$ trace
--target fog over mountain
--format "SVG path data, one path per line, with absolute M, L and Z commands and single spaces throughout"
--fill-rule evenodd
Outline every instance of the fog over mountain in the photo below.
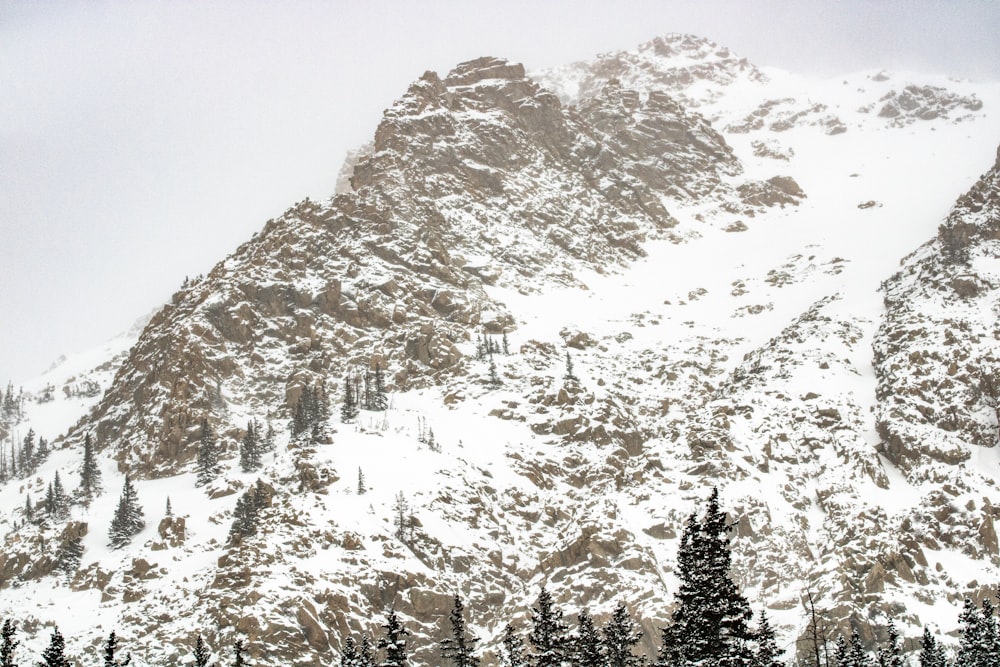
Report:
M 21 382 L 43 371 L 56 356 L 100 344 L 167 299 L 185 277 L 202 273 L 293 200 L 330 194 L 346 151 L 369 139 L 383 110 L 425 69 L 447 72 L 456 63 L 484 55 L 505 57 L 535 71 L 635 45 L 665 32 L 697 33 L 732 48 L 754 62 L 807 74 L 832 75 L 866 68 L 913 69 L 983 79 L 1000 77 L 997 4 L 974 2 L 779 2 L 757 3 L 606 2 L 404 3 L 73 3 L 7 3 L 0 7 L 0 317 L 0 378 Z

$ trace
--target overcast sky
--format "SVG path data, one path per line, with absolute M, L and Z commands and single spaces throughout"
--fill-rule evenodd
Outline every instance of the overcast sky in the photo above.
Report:
M 205 272 L 274 216 L 304 197 L 322 198 L 331 195 L 345 150 L 370 138 L 384 109 L 427 69 L 445 72 L 456 63 L 483 55 L 504 56 L 536 69 L 631 47 L 666 32 L 693 32 L 722 43 L 758 64 L 827 75 L 868 68 L 920 69 L 979 79 L 1000 80 L 1000 2 L 637 2 L 473 1 L 451 2 L 45 2 L 0 0 L 0 381 L 24 381 L 41 373 L 56 357 L 99 345 L 166 300 L 186 276 Z

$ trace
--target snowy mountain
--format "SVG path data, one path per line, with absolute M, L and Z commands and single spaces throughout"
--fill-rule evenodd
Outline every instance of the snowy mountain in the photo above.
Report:
M 257 664 L 330 664 L 348 633 L 372 632 L 389 606 L 405 618 L 418 662 L 433 660 L 454 593 L 463 595 L 475 630 L 492 650 L 509 620 L 521 623 L 543 584 L 570 613 L 584 604 L 601 620 L 623 599 L 644 625 L 644 650 L 653 653 L 674 592 L 678 537 L 687 516 L 715 484 L 737 525 L 734 572 L 751 601 L 772 614 L 788 647 L 806 628 L 803 600 L 811 593 L 833 629 L 858 629 L 867 641 L 890 614 L 913 646 L 925 624 L 953 633 L 961 598 L 987 596 L 1000 573 L 996 531 L 998 492 L 997 338 L 1000 165 L 991 166 L 1000 136 L 1000 85 L 873 71 L 818 82 L 754 66 L 703 38 L 672 34 L 626 52 L 535 74 L 497 57 L 464 62 L 443 77 L 428 71 L 385 113 L 370 146 L 349 156 L 339 194 L 324 202 L 300 201 L 205 275 L 184 286 L 138 335 L 29 388 L 27 415 L 3 447 L 17 449 L 28 427 L 57 441 L 48 458 L 1 486 L 0 614 L 21 619 L 26 646 L 38 653 L 57 622 L 74 653 L 92 652 L 112 628 L 143 661 L 186 662 L 199 632 L 217 650 L 244 636 Z M 104 492 L 90 500 L 76 493 L 66 518 L 54 519 L 40 505 L 57 471 L 69 492 L 77 487 L 86 436 L 95 446 Z M 127 473 L 145 512 L 145 526 L 124 549 L 109 549 L 108 529 Z M 384 369 L 389 406 L 342 421 L 339 406 L 353 379 Z M 292 435 L 298 407 L 318 390 L 333 404 L 332 415 L 311 431 Z M 221 472 L 198 486 L 198 455 L 205 423 L 219 437 Z M 269 425 L 274 442 L 257 470 L 243 471 L 239 444 Z M 249 497 L 260 510 L 252 531 L 230 533 Z M 83 547 L 78 567 L 64 568 L 60 556 L 75 538 Z

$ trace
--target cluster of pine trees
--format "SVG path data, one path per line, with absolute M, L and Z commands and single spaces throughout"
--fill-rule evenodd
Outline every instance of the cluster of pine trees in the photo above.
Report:
M 5 446 L 0 448 L 0 482 L 4 482 L 14 479 L 23 479 L 33 475 L 50 454 L 49 442 L 44 437 L 37 437 L 33 429 L 29 429 L 27 434 L 22 440 L 11 436 L 9 452 Z
M 342 400 L 340 416 L 342 422 L 347 423 L 356 418 L 361 410 L 372 411 L 383 411 L 389 408 L 388 398 L 385 386 L 384 372 L 380 363 L 376 362 L 374 371 L 366 370 L 363 374 L 349 373 L 344 377 L 344 390 Z

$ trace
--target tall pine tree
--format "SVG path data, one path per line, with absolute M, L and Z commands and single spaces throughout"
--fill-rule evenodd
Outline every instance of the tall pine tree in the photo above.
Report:
M 638 628 L 638 623 L 631 618 L 624 602 L 619 602 L 616 606 L 611 617 L 603 629 L 604 644 L 609 667 L 641 667 L 644 662 L 644 658 L 633 653 L 634 648 L 639 644 L 643 634 Z
M 564 620 L 562 611 L 555 606 L 550 593 L 543 587 L 540 593 L 535 607 L 531 609 L 532 628 L 529 634 L 529 641 L 533 648 L 530 658 L 530 664 L 534 667 L 560 667 L 567 655 L 568 633 L 568 627 Z
M 449 616 L 452 631 L 451 636 L 441 641 L 441 654 L 443 659 L 451 661 L 455 667 L 478 667 L 479 659 L 475 654 L 475 647 L 478 639 L 468 632 L 464 616 L 464 607 L 461 597 L 455 594 L 453 608 Z
M 579 612 L 577 630 L 569 639 L 568 653 L 571 663 L 576 667 L 606 667 L 605 651 L 598 631 L 588 611 L 584 609 Z
M 528 663 L 525 653 L 525 646 L 524 641 L 511 624 L 507 624 L 502 635 L 499 660 L 502 667 L 526 667 Z
M 657 663 L 676 667 L 695 664 L 748 664 L 753 658 L 749 645 L 752 638 L 749 622 L 751 615 L 749 604 L 730 577 L 731 559 L 729 535 L 732 529 L 719 505 L 718 490 L 713 488 L 702 518 L 693 513 L 689 518 L 683 532 L 678 553 L 678 572 L 680 587 L 676 595 L 677 606 L 672 615 L 672 624 L 662 630 L 662 644 Z
M 203 418 L 202 422 L 197 455 L 197 477 L 196 486 L 206 485 L 216 478 L 219 473 L 219 455 L 217 442 L 214 432 L 208 422 L 207 418 Z
M 81 477 L 80 488 L 81 494 L 87 502 L 95 495 L 100 493 L 101 489 L 101 472 L 97 464 L 91 435 L 89 433 L 85 435 L 83 457 L 80 472 Z
M 241 442 L 240 451 L 240 459 L 241 469 L 245 472 L 252 472 L 260 469 L 262 465 L 262 448 L 261 437 L 259 433 L 259 426 L 255 420 L 250 420 L 247 425 L 246 434 Z
M 125 667 L 131 663 L 131 655 L 127 653 L 124 659 L 117 659 L 116 654 L 119 648 L 119 641 L 114 630 L 111 631 L 103 647 L 104 663 L 104 667 Z
M 210 659 L 211 653 L 200 634 L 197 636 L 195 648 L 193 652 L 194 661 L 194 667 L 208 667 Z
M 139 503 L 137 494 L 128 475 L 126 475 L 119 502 L 109 529 L 109 546 L 115 549 L 121 548 L 130 542 L 133 536 L 140 532 L 145 526 L 143 511 Z
M 922 637 L 919 659 L 919 667 L 946 667 L 947 663 L 946 657 L 943 648 L 934 637 L 927 626 L 925 626 Z

